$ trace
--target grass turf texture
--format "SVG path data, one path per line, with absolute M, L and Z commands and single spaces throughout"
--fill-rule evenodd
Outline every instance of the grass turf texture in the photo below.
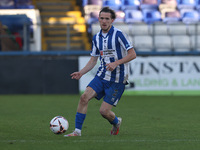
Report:
M 49 128 L 49 122 L 54 116 L 61 115 L 68 119 L 70 126 L 67 132 L 68 133 L 74 130 L 74 122 L 79 95 L 0 95 L 0 149 L 3 150 L 54 150 L 68 149 L 73 150 L 112 150 L 134 150 L 179 150 L 196 150 L 200 148 L 200 96 L 123 96 L 117 107 L 113 109 L 117 116 L 121 116 L 123 119 L 122 125 L 119 134 L 116 136 L 109 136 L 111 125 L 99 115 L 99 108 L 102 101 L 98 101 L 94 99 L 90 101 L 88 111 L 82 132 L 82 137 L 72 137 L 66 138 L 61 135 L 56 135 L 51 132 Z

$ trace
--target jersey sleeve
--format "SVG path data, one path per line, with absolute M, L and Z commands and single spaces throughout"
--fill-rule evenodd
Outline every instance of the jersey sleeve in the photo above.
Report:
M 119 39 L 118 37 L 121 46 L 125 49 L 128 50 L 132 48 L 133 48 L 132 44 L 129 39 L 128 37 L 129 36 L 125 34 L 120 31 L 118 31 L 118 33 Z
M 92 49 L 90 53 L 91 56 L 99 56 L 100 54 L 100 52 L 98 48 L 97 47 L 97 43 L 96 36 L 98 35 L 94 35 L 93 39 L 92 40 Z

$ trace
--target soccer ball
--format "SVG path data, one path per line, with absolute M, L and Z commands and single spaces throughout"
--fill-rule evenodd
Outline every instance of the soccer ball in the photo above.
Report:
M 66 132 L 69 126 L 69 124 L 67 120 L 68 119 L 66 119 L 62 116 L 57 116 L 53 118 L 50 122 L 50 128 L 53 133 L 57 134 L 61 134 L 65 132 L 65 130 Z

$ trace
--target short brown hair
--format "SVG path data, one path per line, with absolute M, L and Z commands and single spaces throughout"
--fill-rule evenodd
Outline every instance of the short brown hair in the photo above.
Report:
M 111 14 L 111 18 L 114 19 L 116 19 L 116 15 L 114 10 L 113 10 L 108 7 L 104 7 L 104 9 L 103 7 L 99 13 L 99 16 L 101 12 L 111 13 L 109 14 Z

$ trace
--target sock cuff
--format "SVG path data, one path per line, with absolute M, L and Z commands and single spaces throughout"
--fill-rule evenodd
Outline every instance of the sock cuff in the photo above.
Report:
M 115 119 L 109 123 L 112 123 L 110 124 L 116 125 L 118 123 L 118 119 L 115 115 Z
M 80 131 L 82 128 L 82 126 L 86 116 L 86 114 L 84 114 L 77 112 L 76 115 L 75 124 L 75 128 L 79 129 Z
M 85 120 L 86 114 L 83 114 L 78 112 L 77 111 L 76 116 L 80 116 L 83 120 L 84 118 Z

